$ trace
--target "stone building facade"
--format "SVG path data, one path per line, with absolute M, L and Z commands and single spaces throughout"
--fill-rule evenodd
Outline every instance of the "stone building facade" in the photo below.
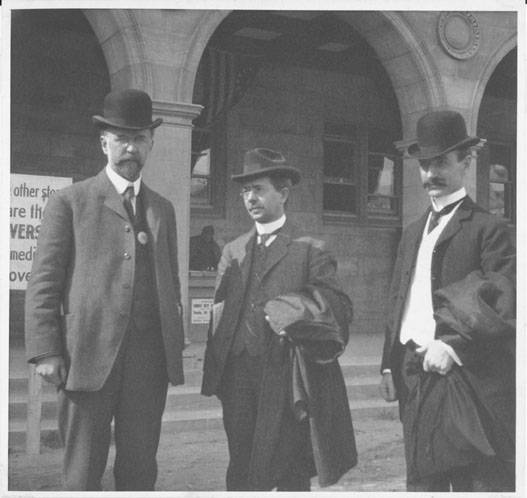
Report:
M 132 87 L 146 90 L 152 97 L 156 116 L 165 119 L 155 136 L 155 147 L 143 176 L 150 185 L 172 201 L 177 212 L 182 288 L 187 303 L 189 285 L 188 238 L 212 224 L 221 246 L 251 226 L 230 176 L 240 171 L 244 150 L 257 146 L 279 149 L 303 174 L 304 180 L 295 191 L 289 207 L 292 219 L 327 241 L 337 256 L 342 280 L 355 305 L 354 333 L 382 333 L 384 304 L 401 229 L 421 214 L 428 201 L 421 189 L 416 162 L 404 156 L 405 148 L 414 138 L 416 120 L 431 109 L 455 109 L 464 115 L 470 132 L 488 140 L 478 154 L 471 171 L 469 193 L 480 203 L 508 219 L 514 230 L 515 206 L 517 12 L 383 11 L 296 12 L 277 11 L 76 9 L 72 10 L 11 10 L 11 173 L 72 177 L 74 182 L 97 173 L 105 164 L 90 117 L 100 112 L 104 95 L 112 89 Z M 23 291 L 11 291 L 11 337 L 22 336 Z

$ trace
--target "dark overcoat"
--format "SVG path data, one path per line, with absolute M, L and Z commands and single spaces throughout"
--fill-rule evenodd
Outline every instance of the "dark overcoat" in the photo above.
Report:
M 505 276 L 510 282 L 515 283 L 515 251 L 510 231 L 506 224 L 497 217 L 490 214 L 467 197 L 461 204 L 440 235 L 433 251 L 431 270 L 432 298 L 435 313 L 441 305 L 441 295 L 438 291 L 464 279 L 470 274 L 478 271 L 484 274 L 495 272 Z M 474 334 L 469 338 L 441 322 L 436 327 L 436 337 L 451 345 L 463 364 L 462 370 L 491 416 L 514 443 L 515 411 L 515 374 L 514 355 L 511 351 L 509 338 L 500 340 L 485 334 Z M 406 389 L 401 378 L 401 364 L 397 346 L 403 313 L 421 239 L 429 212 L 408 227 L 401 239 L 389 294 L 390 303 L 381 369 L 391 368 L 403 414 Z M 514 447 L 509 447 L 499 455 L 505 459 L 513 458 Z
M 265 304 L 278 296 L 294 292 L 299 292 L 308 287 L 321 289 L 344 309 L 350 307 L 349 299 L 343 292 L 336 276 L 336 261 L 325 249 L 323 242 L 303 235 L 288 221 L 277 235 L 276 239 L 268 248 L 256 305 L 262 308 L 262 318 Z M 280 429 L 285 410 L 292 410 L 291 390 L 293 365 L 291 351 L 281 343 L 278 335 L 271 333 L 267 342 L 253 449 L 249 471 L 249 479 L 254 489 L 271 489 L 275 486 L 280 468 L 280 456 L 288 452 L 283 448 L 288 438 Z M 256 238 L 254 229 L 225 246 L 219 266 L 215 303 L 224 303 L 222 315 L 215 329 L 211 328 L 206 349 L 202 393 L 221 397 L 222 377 L 227 359 L 242 310 L 244 296 L 249 280 L 252 254 Z M 317 365 L 316 371 L 310 376 L 311 388 L 317 398 L 335 401 L 331 415 L 322 426 L 327 433 L 322 444 L 319 440 L 314 448 L 322 450 L 326 457 L 325 462 L 331 461 L 330 469 L 323 465 L 319 480 L 324 486 L 333 483 L 356 463 L 356 452 L 343 377 L 337 362 L 326 365 Z
M 63 355 L 69 365 L 66 390 L 96 391 L 102 387 L 111 370 L 130 321 L 135 267 L 135 236 L 121 198 L 103 169 L 98 175 L 58 191 L 50 197 L 44 213 L 32 272 L 26 293 L 26 308 L 25 325 L 27 358 L 30 362 L 45 355 Z M 184 342 L 180 305 L 180 286 L 178 272 L 176 222 L 172 204 L 142 183 L 141 192 L 147 222 L 152 239 L 152 253 L 168 377 L 172 384 L 183 384 L 182 353 Z

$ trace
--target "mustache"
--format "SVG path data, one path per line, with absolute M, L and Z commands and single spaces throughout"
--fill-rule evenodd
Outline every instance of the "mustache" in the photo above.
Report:
M 425 188 L 434 187 L 442 187 L 446 186 L 446 182 L 444 180 L 440 179 L 432 179 L 423 183 L 423 187 Z
M 127 162 L 134 162 L 138 164 L 140 163 L 136 157 L 126 157 L 121 159 L 117 162 L 117 164 L 121 164 Z

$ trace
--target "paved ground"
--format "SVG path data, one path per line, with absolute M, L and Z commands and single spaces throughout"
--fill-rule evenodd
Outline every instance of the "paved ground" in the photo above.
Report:
M 163 431 L 158 455 L 159 473 L 157 484 L 157 491 L 224 491 L 224 477 L 227 464 L 227 447 L 223 430 L 207 430 L 209 431 L 174 433 Z M 342 491 L 404 491 L 404 462 L 400 424 L 398 420 L 393 420 L 393 415 L 384 416 L 381 410 L 378 418 L 358 419 L 354 421 L 359 457 L 359 464 L 341 479 L 339 483 L 325 490 Z M 27 457 L 20 448 L 12 449 L 9 458 L 9 491 L 39 490 L 43 491 L 60 490 L 61 449 L 50 447 L 49 443 L 42 448 L 42 454 L 34 457 Z M 104 489 L 113 490 L 111 464 L 114 455 L 112 447 L 108 467 L 104 480 Z M 315 479 L 312 488 L 317 489 Z
M 163 430 L 158 454 L 159 474 L 156 489 L 160 491 L 221 491 L 225 489 L 224 478 L 228 460 L 225 432 L 216 423 L 213 429 L 202 430 L 176 431 L 168 425 Z M 354 419 L 354 423 L 360 462 L 335 485 L 324 490 L 333 491 L 403 491 L 405 470 L 400 421 L 394 415 L 394 411 L 380 408 L 373 417 L 358 414 Z M 49 440 L 42 446 L 41 455 L 30 457 L 25 454 L 23 446 L 10 446 L 8 461 L 8 490 L 13 491 L 47 491 L 60 490 L 62 451 L 55 440 Z M 342 359 L 342 363 L 363 364 L 377 364 L 382 344 L 382 336 L 365 336 L 353 335 Z M 193 345 L 185 351 L 185 371 L 201 369 L 203 346 Z M 26 370 L 21 351 L 11 349 L 10 354 L 10 376 L 24 375 Z M 103 483 L 105 490 L 113 490 L 111 469 L 115 450 L 111 448 L 108 467 Z M 313 489 L 317 489 L 316 479 L 313 479 Z

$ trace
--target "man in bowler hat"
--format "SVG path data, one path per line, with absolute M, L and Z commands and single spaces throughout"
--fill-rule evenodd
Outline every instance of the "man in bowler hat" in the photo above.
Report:
M 351 314 L 351 304 L 336 278 L 336 263 L 323 242 L 299 230 L 284 213 L 292 185 L 300 181 L 300 170 L 289 165 L 281 153 L 270 149 L 258 148 L 246 152 L 242 173 L 231 178 L 241 185 L 241 197 L 254 226 L 247 232 L 225 246 L 219 264 L 212 318 L 205 358 L 202 394 L 217 395 L 221 401 L 230 457 L 226 479 L 227 491 L 271 490 L 288 491 L 310 491 L 310 478 L 317 473 L 321 487 L 333 484 L 356 463 L 356 451 L 352 424 L 343 377 L 336 358 L 346 345 Z M 308 342 L 313 345 L 310 356 Z
M 153 490 L 157 474 L 156 456 L 168 383 L 183 384 L 182 355 L 184 336 L 182 327 L 178 267 L 175 212 L 171 203 L 148 187 L 141 178 L 141 171 L 153 146 L 154 129 L 162 123 L 161 119 L 152 120 L 152 101 L 145 92 L 133 89 L 110 92 L 105 98 L 103 116 L 93 116 L 108 165 L 95 176 L 54 193 L 46 206 L 26 298 L 25 325 L 27 356 L 43 379 L 57 386 L 59 432 L 64 444 L 64 489 L 69 490 L 100 490 L 111 439 L 111 423 L 113 419 L 116 453 L 114 465 L 115 489 L 120 490 Z
M 430 199 L 430 206 L 422 217 L 404 230 L 400 243 L 389 295 L 389 308 L 381 370 L 381 393 L 387 401 L 399 400 L 406 454 L 408 490 L 429 492 L 452 491 L 514 491 L 515 394 L 514 339 L 515 251 L 507 224 L 473 202 L 466 192 L 465 184 L 472 157 L 472 148 L 481 141 L 478 137 L 468 136 L 463 115 L 453 111 L 433 111 L 422 116 L 417 123 L 417 142 L 409 147 L 408 154 L 418 161 L 422 184 Z

